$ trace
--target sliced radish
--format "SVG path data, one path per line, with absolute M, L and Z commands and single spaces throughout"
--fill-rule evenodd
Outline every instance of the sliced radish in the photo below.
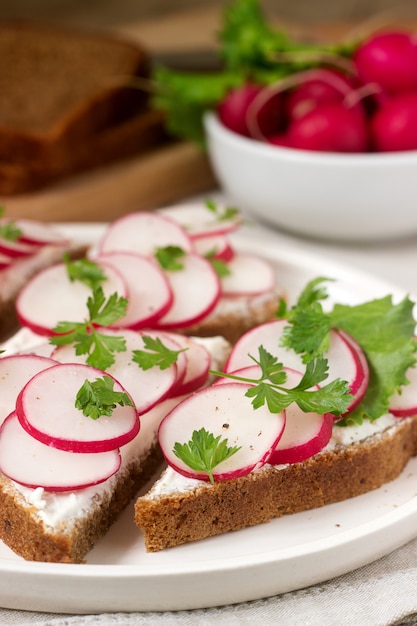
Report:
M 193 239 L 213 235 L 222 235 L 233 232 L 241 226 L 242 222 L 242 216 L 237 212 L 231 217 L 227 219 L 221 219 L 226 207 L 221 205 L 217 205 L 218 210 L 215 214 L 206 204 L 199 203 L 197 204 L 191 204 L 179 205 L 159 210 L 160 213 L 176 221 L 184 230 L 188 232 Z
M 207 348 L 203 345 L 186 336 L 180 335 L 170 335 L 173 341 L 177 343 L 180 349 L 185 349 L 185 352 L 180 354 L 184 356 L 185 366 L 184 375 L 171 392 L 171 397 L 174 393 L 176 396 L 190 393 L 196 390 L 205 384 L 208 380 L 211 361 L 211 356 Z
M 194 242 L 196 252 L 202 256 L 217 259 L 227 263 L 231 261 L 235 253 L 229 240 L 225 235 L 218 235 L 216 236 L 198 237 Z
M 246 332 L 235 344 L 224 367 L 225 372 L 231 372 L 254 364 L 254 361 L 250 357 L 258 358 L 259 354 L 258 350 L 261 345 L 271 354 L 278 357 L 285 366 L 301 371 L 304 369 L 301 357 L 292 350 L 288 350 L 280 345 L 281 338 L 288 321 L 281 319 L 262 324 Z
M 188 252 L 193 251 L 193 244 L 187 233 L 174 221 L 158 212 L 134 212 L 121 217 L 111 223 L 99 244 L 98 249 L 100 254 L 117 251 L 128 252 L 134 252 L 151 257 L 157 248 L 169 246 L 177 246 Z
M 36 374 L 41 371 L 57 364 L 55 360 L 46 357 L 29 354 L 18 354 L 1 357 L 0 361 L 0 393 L 1 403 L 0 424 L 15 408 L 17 397 L 24 385 Z
M 229 274 L 221 278 L 222 295 L 228 296 L 255 295 L 271 291 L 276 284 L 276 280 L 274 271 L 271 265 L 265 260 L 255 255 L 244 253 L 236 253 L 228 264 Z
M 115 353 L 115 363 L 105 370 L 117 380 L 127 391 L 131 396 L 139 414 L 143 413 L 168 396 L 178 381 L 179 376 L 176 363 L 164 370 L 155 367 L 144 371 L 139 365 L 132 361 L 132 351 L 137 350 L 144 350 L 144 343 L 143 336 L 150 336 L 154 338 L 161 335 L 154 331 L 147 331 L 137 332 L 130 330 L 117 331 L 115 330 L 103 329 L 104 334 L 111 335 L 124 338 L 126 343 L 126 351 Z M 62 363 L 85 363 L 86 355 L 76 355 L 74 345 L 65 345 L 55 349 L 52 354 L 53 358 Z M 175 350 L 179 349 L 178 344 L 173 342 L 162 336 L 163 343 Z
M 19 241 L 20 240 L 14 241 L 10 240 L 0 237 L 0 253 L 9 257 L 16 258 L 29 256 L 33 254 L 37 251 L 38 247 L 35 245 Z
M 104 482 L 119 470 L 121 462 L 120 454 L 118 449 L 103 452 L 87 454 L 63 451 L 44 444 L 35 439 L 22 428 L 16 413 L 12 413 L 4 422 L 0 430 L 0 471 L 9 478 L 27 487 L 32 488 L 42 487 L 48 491 L 60 492 L 78 490 Z
M 215 307 L 220 297 L 220 280 L 210 263 L 205 259 L 196 254 L 190 253 L 181 258 L 183 268 L 179 270 L 166 272 L 174 297 L 173 304 L 167 314 L 156 323 L 157 327 L 167 329 L 182 328 L 196 324 L 206 317 Z
M 175 443 L 186 444 L 191 439 L 193 432 L 203 428 L 208 432 L 227 440 L 229 446 L 241 446 L 240 450 L 216 466 L 213 470 L 214 480 L 226 480 L 245 475 L 266 462 L 282 434 L 285 424 L 285 413 L 271 414 L 265 405 L 257 409 L 252 406 L 251 399 L 244 394 L 251 386 L 240 383 L 229 383 L 222 385 L 212 386 L 198 391 L 184 400 L 162 419 L 159 429 L 159 442 L 166 461 L 181 475 L 208 481 L 209 477 L 205 471 L 192 469 L 173 453 Z
M 322 384 L 326 384 L 338 378 L 346 381 L 350 387 L 352 398 L 348 411 L 359 403 L 367 389 L 369 377 L 369 370 L 367 362 L 357 343 L 346 333 L 342 333 L 333 329 L 330 333 L 330 346 L 328 352 L 324 355 L 328 360 L 328 376 Z M 254 364 L 249 355 L 258 358 L 260 344 L 287 367 L 300 371 L 304 371 L 305 367 L 299 354 L 280 345 L 281 340 L 284 329 L 288 322 L 282 318 L 259 326 L 247 332 L 235 345 L 224 368 L 227 373 Z
M 49 224 L 29 219 L 22 219 L 24 218 L 16 220 L 16 226 L 21 230 L 21 234 L 19 238 L 20 242 L 32 244 L 37 246 L 50 245 L 64 245 L 68 244 L 68 240 L 64 235 Z
M 91 382 L 103 377 L 103 371 L 81 364 L 68 363 L 56 365 L 37 374 L 24 386 L 16 401 L 16 412 L 23 427 L 31 436 L 45 444 L 59 449 L 73 452 L 90 453 L 102 452 L 114 449 L 132 440 L 139 431 L 140 425 L 138 414 L 135 407 L 116 405 L 111 416 L 102 416 L 95 420 L 83 415 L 82 411 L 75 407 L 75 400 L 78 392 L 86 380 Z M 119 382 L 114 380 L 114 391 L 126 391 Z
M 114 252 L 105 254 L 97 258 L 98 262 L 102 261 L 111 266 L 122 275 L 126 283 L 128 292 L 128 305 L 126 314 L 112 326 L 136 329 L 151 326 L 169 310 L 173 301 L 173 295 L 168 281 L 164 273 L 156 262 L 149 258 L 135 253 Z
M 45 269 L 33 277 L 21 291 L 17 299 L 16 306 L 17 315 L 21 324 L 28 327 L 37 334 L 46 335 L 52 335 L 54 327 L 61 321 L 81 322 L 88 318 L 87 300 L 91 293 L 91 289 L 79 280 L 71 281 L 68 276 L 66 266 L 63 262 Z M 105 271 L 106 279 L 103 284 L 103 291 L 107 297 L 116 292 L 121 296 L 128 296 L 126 284 L 120 273 L 108 264 L 102 262 L 98 264 Z
M 353 396 L 353 399 L 347 410 L 352 411 L 362 400 L 368 388 L 370 374 L 368 361 L 361 347 L 351 335 L 344 331 L 340 330 L 337 333 L 344 339 L 351 349 L 351 353 L 357 368 L 357 375 L 350 385 L 350 391 Z
M 12 258 L 0 252 L 0 270 L 3 269 L 4 269 L 10 266 L 12 262 Z
M 407 372 L 407 379 L 409 380 L 409 384 L 402 386 L 400 391 L 394 393 L 389 402 L 389 412 L 396 417 L 407 417 L 417 415 L 417 367 L 410 367 Z
M 294 402 L 285 411 L 286 418 L 284 431 L 276 447 L 269 457 L 268 462 L 274 465 L 300 462 L 320 452 L 327 444 L 331 438 L 334 421 L 334 417 L 331 413 L 321 414 L 314 412 L 303 412 Z M 252 365 L 233 372 L 234 375 L 249 379 L 258 380 L 261 375 L 261 368 L 256 365 Z M 300 381 L 303 373 L 289 368 L 283 368 L 288 377 L 282 387 L 287 388 L 295 387 Z M 223 377 L 219 377 L 214 384 L 219 385 L 227 383 L 230 379 Z M 318 384 L 314 388 L 319 389 Z

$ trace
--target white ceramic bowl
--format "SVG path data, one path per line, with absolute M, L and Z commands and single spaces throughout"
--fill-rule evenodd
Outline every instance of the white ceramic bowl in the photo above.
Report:
M 219 183 L 227 195 L 238 207 L 254 217 L 288 231 L 316 238 L 346 241 L 374 241 L 402 237 L 417 233 L 417 151 L 396 153 L 352 154 L 320 153 L 272 146 L 240 136 L 226 129 L 218 120 L 215 114 L 209 112 L 204 119 L 210 159 Z

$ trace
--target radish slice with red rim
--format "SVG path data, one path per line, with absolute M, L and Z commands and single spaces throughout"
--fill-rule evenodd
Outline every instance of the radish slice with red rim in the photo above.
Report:
M 9 267 L 12 263 L 12 258 L 0 252 L 0 270 Z
M 96 261 L 108 264 L 121 274 L 126 284 L 128 292 L 128 303 L 126 315 L 112 325 L 113 327 L 138 329 L 151 326 L 169 310 L 173 301 L 173 295 L 168 280 L 159 266 L 151 258 L 134 253 L 114 252 L 101 255 Z
M 209 258 L 217 259 L 227 263 L 231 261 L 235 253 L 228 239 L 225 235 L 213 235 L 215 236 L 200 237 L 194 240 L 195 249 L 197 253 L 204 257 Z
M 38 251 L 38 246 L 31 244 L 19 241 L 20 240 L 14 241 L 10 240 L 0 237 L 0 253 L 1 253 L 9 257 L 16 258 L 31 256 L 33 254 Z
M 185 365 L 184 375 L 175 386 L 170 395 L 175 396 L 191 393 L 207 383 L 209 375 L 209 371 L 211 363 L 211 355 L 205 346 L 189 337 L 181 335 L 169 335 L 178 346 L 179 349 L 186 349 L 180 354 L 184 357 Z
M 1 357 L 0 361 L 0 390 L 1 406 L 0 423 L 6 418 L 8 414 L 14 411 L 17 397 L 24 385 L 36 374 L 41 371 L 57 364 L 57 362 L 51 358 L 29 354 L 18 354 Z
M 174 350 L 179 350 L 180 346 L 160 333 L 152 330 L 138 332 L 126 329 L 122 331 L 103 329 L 103 334 L 124 338 L 126 343 L 126 350 L 115 354 L 115 362 L 105 370 L 123 386 L 132 398 L 137 411 L 141 414 L 147 411 L 170 394 L 176 384 L 181 381 L 186 366 L 184 353 L 179 354 L 178 363 L 183 363 L 181 373 L 179 373 L 177 363 L 172 364 L 169 368 L 162 370 L 157 366 L 147 370 L 142 369 L 138 364 L 132 361 L 132 354 L 134 350 L 145 350 L 143 337 L 148 336 L 155 338 L 159 336 L 167 347 Z M 53 358 L 62 363 L 75 363 L 85 364 L 86 355 L 76 355 L 74 345 L 58 346 L 52 353 Z
M 277 445 L 269 457 L 268 462 L 275 465 L 301 462 L 309 458 L 318 453 L 327 445 L 331 438 L 334 421 L 334 417 L 331 413 L 320 414 L 313 412 L 304 412 L 299 408 L 297 404 L 293 403 L 286 409 L 286 420 L 284 432 Z M 286 368 L 287 379 L 283 386 L 290 388 L 296 386 L 304 375 L 300 372 Z M 316 385 L 316 390 L 320 387 Z
M 19 242 L 28 243 L 36 246 L 51 245 L 64 245 L 68 244 L 68 238 L 49 224 L 29 219 L 24 219 L 22 218 L 15 221 L 16 226 L 22 231 L 19 237 Z
M 228 219 L 224 219 L 226 207 L 222 205 L 216 205 L 217 211 L 213 211 L 205 204 L 201 203 L 178 205 L 164 209 L 160 209 L 159 213 L 169 217 L 174 220 L 190 235 L 193 240 L 197 238 L 218 235 L 223 235 L 231 233 L 238 229 L 242 223 L 242 217 L 239 212 L 235 212 Z
M 86 417 L 75 405 L 76 395 L 86 380 L 92 382 L 104 375 L 103 371 L 81 364 L 69 363 L 56 365 L 40 372 L 28 381 L 19 394 L 16 403 L 16 413 L 23 428 L 34 438 L 45 444 L 59 449 L 73 452 L 88 453 L 102 452 L 114 449 L 132 440 L 139 433 L 140 423 L 136 409 L 132 406 L 116 405 L 111 416 L 103 415 L 97 419 Z M 127 392 L 118 381 L 114 380 L 114 391 Z
M 87 300 L 91 293 L 91 289 L 85 284 L 77 280 L 71 281 L 68 276 L 65 263 L 61 263 L 50 267 L 46 268 L 33 277 L 20 292 L 16 304 L 16 310 L 20 323 L 40 335 L 54 335 L 53 328 L 61 321 L 81 322 L 88 318 Z M 105 271 L 106 279 L 103 283 L 103 290 L 106 297 L 116 292 L 121 296 L 128 296 L 126 283 L 120 273 L 104 261 L 97 264 Z M 49 306 L 44 306 L 46 301 Z
M 266 261 L 258 256 L 246 253 L 236 253 L 227 265 L 228 269 L 230 273 L 221 278 L 222 295 L 227 296 L 256 295 L 263 293 L 270 292 L 276 285 L 275 272 L 271 265 Z
M 351 336 L 344 332 L 333 330 L 330 333 L 330 348 L 323 356 L 328 359 L 328 377 L 321 383 L 324 385 L 338 378 L 347 382 L 351 390 L 352 398 L 348 411 L 355 407 L 363 397 L 366 391 L 369 379 L 369 369 L 367 361 L 361 349 Z M 280 345 L 282 334 L 288 322 L 284 319 L 279 319 L 259 326 L 247 332 L 235 345 L 224 368 L 227 373 L 254 364 L 249 355 L 259 358 L 259 346 L 262 345 L 268 352 L 277 357 L 284 366 L 300 371 L 305 371 L 305 366 L 300 355 Z
M 401 390 L 394 393 L 389 402 L 389 412 L 396 417 L 402 418 L 417 415 L 417 367 L 409 368 L 406 375 L 409 383 L 401 387 Z
M 4 422 L 0 430 L 0 471 L 11 480 L 33 489 L 41 487 L 48 491 L 58 492 L 73 491 L 102 483 L 113 475 L 119 470 L 121 462 L 120 454 L 118 449 L 104 452 L 85 454 L 81 453 L 67 452 L 44 444 L 35 439 L 23 429 L 16 414 L 12 413 Z M 23 452 L 16 455 L 17 449 Z
M 98 246 L 98 250 L 100 254 L 117 251 L 126 252 L 134 252 L 147 256 L 153 256 L 157 248 L 169 246 L 177 246 L 188 252 L 193 251 L 193 244 L 188 234 L 171 218 L 158 212 L 134 212 L 123 216 L 117 219 L 109 225 Z
M 220 279 L 209 262 L 199 255 L 190 253 L 181 258 L 182 269 L 175 271 L 165 271 L 174 295 L 173 304 L 168 313 L 157 322 L 156 326 L 162 329 L 171 329 L 187 327 L 198 323 L 213 311 L 219 300 L 221 292 L 220 285 Z
M 252 406 L 251 399 L 244 394 L 251 386 L 241 383 L 230 383 L 222 385 L 216 385 L 200 390 L 189 396 L 173 409 L 162 421 L 159 428 L 159 442 L 165 458 L 171 467 L 182 475 L 207 481 L 209 477 L 206 471 L 191 468 L 172 451 L 176 443 L 186 444 L 191 440 L 193 432 L 203 428 L 214 436 L 227 440 L 227 447 L 241 446 L 237 452 L 213 468 L 213 480 L 227 480 L 246 475 L 256 468 L 262 467 L 276 446 L 285 426 L 285 413 L 271 414 L 265 405 L 257 409 Z
M 303 412 L 296 403 L 292 403 L 285 411 L 286 418 L 284 431 L 276 447 L 271 453 L 267 462 L 275 465 L 300 462 L 320 452 L 327 444 L 331 438 L 334 421 L 334 417 L 331 413 L 320 414 L 313 412 Z M 244 378 L 258 380 L 261 375 L 261 368 L 257 365 L 253 365 L 231 372 L 234 375 Z M 285 388 L 293 388 L 301 381 L 303 373 L 286 367 L 284 369 L 287 375 L 287 380 L 281 385 Z M 220 385 L 231 381 L 227 377 L 221 377 L 213 384 Z M 317 384 L 313 389 L 320 389 Z

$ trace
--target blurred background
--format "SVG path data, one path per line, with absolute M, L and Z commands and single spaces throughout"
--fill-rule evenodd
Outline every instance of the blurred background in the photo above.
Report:
M 17 17 L 34 18 L 63 22 L 68 24 L 92 26 L 100 28 L 112 27 L 157 17 L 163 17 L 189 10 L 199 10 L 219 8 L 227 4 L 226 0 L 76 0 L 0 0 L 0 19 Z M 417 0 L 404 0 L 397 2 L 393 0 L 263 0 L 262 5 L 265 9 L 285 21 L 306 23 L 329 22 L 357 22 L 378 14 L 387 13 L 409 15 L 417 18 Z

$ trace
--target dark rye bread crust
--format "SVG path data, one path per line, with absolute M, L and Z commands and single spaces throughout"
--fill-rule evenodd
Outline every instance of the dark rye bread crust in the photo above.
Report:
M 144 534 L 146 550 L 150 552 L 157 551 L 266 522 L 282 516 L 320 507 L 360 495 L 375 489 L 394 479 L 402 472 L 410 458 L 417 454 L 417 416 L 402 420 L 396 425 L 359 443 L 346 446 L 338 445 L 333 451 L 321 453 L 302 463 L 298 463 L 279 469 L 269 466 L 247 476 L 232 480 L 203 485 L 193 491 L 152 498 L 152 492 L 136 500 L 135 507 L 135 522 Z
M 35 508 L 25 505 L 19 491 L 14 488 L 12 481 L 0 474 L 0 539 L 16 553 L 27 560 L 60 563 L 83 563 L 87 554 L 99 539 L 104 536 L 120 514 L 161 465 L 162 457 L 159 447 L 155 444 L 144 458 L 129 465 L 124 472 L 119 474 L 114 488 L 111 493 L 96 502 L 85 516 L 80 518 L 69 532 L 63 527 L 53 531 L 47 528 L 37 514 Z

